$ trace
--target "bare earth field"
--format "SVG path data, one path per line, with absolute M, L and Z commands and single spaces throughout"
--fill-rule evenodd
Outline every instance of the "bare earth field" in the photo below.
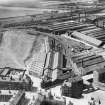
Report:
M 6 67 L 4 66 L 9 67 L 7 66 L 18 68 L 25 68 L 26 61 L 27 63 L 31 58 L 33 54 L 34 53 L 36 52 L 37 54 L 39 50 L 40 52 L 41 44 L 43 41 L 43 37 L 41 36 L 36 36 L 38 35 L 35 36 L 29 35 L 25 32 L 21 31 L 17 30 L 19 31 L 12 30 L 14 31 L 8 31 L 3 34 L 2 40 L 0 46 L 0 67 Z

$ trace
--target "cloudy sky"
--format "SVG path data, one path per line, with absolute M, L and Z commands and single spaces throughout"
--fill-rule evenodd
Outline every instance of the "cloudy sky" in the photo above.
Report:
M 42 2 L 48 1 L 47 2 L 53 1 L 56 2 L 60 2 L 64 1 L 62 2 L 66 1 L 70 1 L 68 0 L 0 0 L 0 6 L 4 6 L 11 7 L 11 6 L 14 7 L 30 7 L 28 8 L 32 7 L 30 8 L 37 7 L 39 6 L 40 8 L 42 4 Z M 45 3 L 44 2 L 44 4 L 45 4 Z
M 20 4 L 20 7 L 22 3 L 23 6 L 27 4 L 27 5 L 31 5 L 29 4 L 33 5 L 31 4 L 36 5 L 42 1 L 44 0 L 0 0 L 0 5 L 8 5 L 13 6 L 11 5 L 15 6 L 19 6 Z
M 33 10 L 30 8 L 40 7 L 40 3 L 38 3 L 42 0 L 0 0 L 0 18 L 12 17 L 21 16 L 33 14 L 38 13 L 38 11 L 33 9 Z
M 0 0 L 0 18 L 12 17 L 21 16 L 34 14 L 38 14 L 41 10 L 41 8 L 40 10 L 36 9 L 36 7 L 40 8 L 41 7 L 43 8 L 43 6 L 46 6 L 39 2 L 52 1 L 50 0 Z M 60 1 L 66 1 L 64 0 L 57 0 Z M 56 0 L 51 0 L 54 1 L 58 1 Z
M 15 7 L 30 7 L 28 8 L 32 7 L 31 8 L 37 7 L 41 7 L 41 6 L 43 3 L 43 2 L 48 1 L 48 2 L 51 1 L 55 1 L 53 2 L 58 1 L 68 1 L 66 0 L 0 0 L 0 6 L 3 6 L 12 7 L 10 6 Z M 46 3 L 44 3 L 44 4 L 45 4 Z

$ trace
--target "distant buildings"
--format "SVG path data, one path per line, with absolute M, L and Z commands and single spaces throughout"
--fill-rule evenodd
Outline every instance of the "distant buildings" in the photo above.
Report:
M 105 0 L 97 0 L 101 3 L 102 2 L 105 2 Z
M 78 2 L 91 3 L 97 2 L 99 0 L 68 0 L 68 1 L 77 3 Z

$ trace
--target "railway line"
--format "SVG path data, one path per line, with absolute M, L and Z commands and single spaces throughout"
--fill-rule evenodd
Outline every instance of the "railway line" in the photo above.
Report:
M 29 15 L 17 17 L 13 17 L 2 19 L 0 19 L 1 27 L 7 28 L 10 27 L 25 26 L 31 26 L 33 24 L 48 23 L 56 22 L 59 21 L 74 20 L 79 19 L 80 21 L 80 18 L 84 18 L 87 16 L 80 16 L 80 14 L 91 14 L 92 12 L 99 11 L 103 10 L 105 8 L 92 8 L 88 9 L 81 9 L 73 11 L 66 12 L 60 13 L 56 11 L 54 12 L 41 14 L 35 15 Z

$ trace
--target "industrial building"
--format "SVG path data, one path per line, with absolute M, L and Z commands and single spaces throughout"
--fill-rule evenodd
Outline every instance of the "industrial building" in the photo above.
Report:
M 6 92 L 1 90 L 0 100 L 0 104 L 2 105 L 3 102 L 5 105 L 24 105 L 25 100 L 26 100 L 25 96 L 25 92 L 23 91 L 12 91 L 11 89 L 11 92 L 9 91 L 10 92 L 6 91 Z
M 23 104 L 25 100 L 25 92 L 23 91 L 19 91 L 16 95 L 15 97 L 10 100 L 10 105 L 23 105 Z
M 33 15 L 29 15 L 17 17 L 13 17 L 5 18 L 0 19 L 0 25 L 1 29 L 0 50 L 2 50 L 2 43 L 8 49 L 4 51 L 9 51 L 7 46 L 2 42 L 3 38 L 4 32 L 10 30 L 20 30 L 26 32 L 29 36 L 35 36 L 36 40 L 35 38 L 33 42 L 33 46 L 29 46 L 29 54 L 25 55 L 27 59 L 30 57 L 30 61 L 26 63 L 24 59 L 25 70 L 17 68 L 7 67 L 3 67 L 5 68 L 0 67 L 0 91 L 3 90 L 7 91 L 8 89 L 10 92 L 14 90 L 19 92 L 14 95 L 14 98 L 12 94 L 0 94 L 0 101 L 5 102 L 11 101 L 9 105 L 25 105 L 25 100 L 27 95 L 30 102 L 26 105 L 42 105 L 46 104 L 51 105 L 66 105 L 65 102 L 55 100 L 52 95 L 52 99 L 50 99 L 44 95 L 50 90 L 59 86 L 60 87 L 61 97 L 70 98 L 81 98 L 84 100 L 86 94 L 94 92 L 98 90 L 105 91 L 105 21 L 104 23 L 105 13 L 104 15 L 105 7 L 102 2 L 101 4 L 101 0 L 85 0 L 87 1 L 81 0 L 69 0 L 69 2 L 61 2 L 49 5 L 48 4 L 46 8 L 47 10 L 41 14 Z M 40 81 L 40 87 L 37 86 L 33 88 L 33 84 L 38 83 L 37 79 L 41 80 Z M 23 53 L 18 49 L 16 53 Z M 18 39 L 11 38 L 14 42 Z M 47 11 L 48 9 L 52 9 L 52 12 Z M 8 53 L 12 55 L 12 50 Z M 34 92 L 36 87 L 38 92 Z M 11 56 L 12 60 L 16 58 Z M 5 40 L 7 41 L 10 39 L 8 38 Z M 37 50 L 35 52 L 35 46 Z M 18 38 L 19 35 L 15 36 Z M 58 97 L 55 95 L 56 99 Z M 20 45 L 25 47 L 22 44 Z M 37 40 L 39 41 L 37 44 Z M 11 62 L 10 60 L 7 61 Z M 25 48 L 24 51 L 25 53 Z M 16 60 L 15 61 L 17 64 Z
M 93 85 L 95 88 L 99 88 L 100 89 L 105 90 L 105 77 L 104 79 L 105 75 L 104 77 L 105 73 L 104 69 L 105 69 L 104 67 L 103 69 L 97 70 L 93 72 L 93 78 L 94 76 L 93 81 Z
M 67 82 L 64 82 L 63 86 L 62 87 L 62 95 L 69 97 L 76 98 L 80 98 L 82 96 L 83 90 L 83 81 L 79 76 L 77 80 L 77 77 L 75 80 L 71 79 Z
M 0 89 L 3 90 L 23 90 L 30 91 L 32 87 L 32 83 L 33 85 L 31 78 L 27 75 L 23 75 L 25 74 L 25 70 L 21 70 L 8 67 L 4 67 L 6 68 L 1 68 L 0 81 Z

